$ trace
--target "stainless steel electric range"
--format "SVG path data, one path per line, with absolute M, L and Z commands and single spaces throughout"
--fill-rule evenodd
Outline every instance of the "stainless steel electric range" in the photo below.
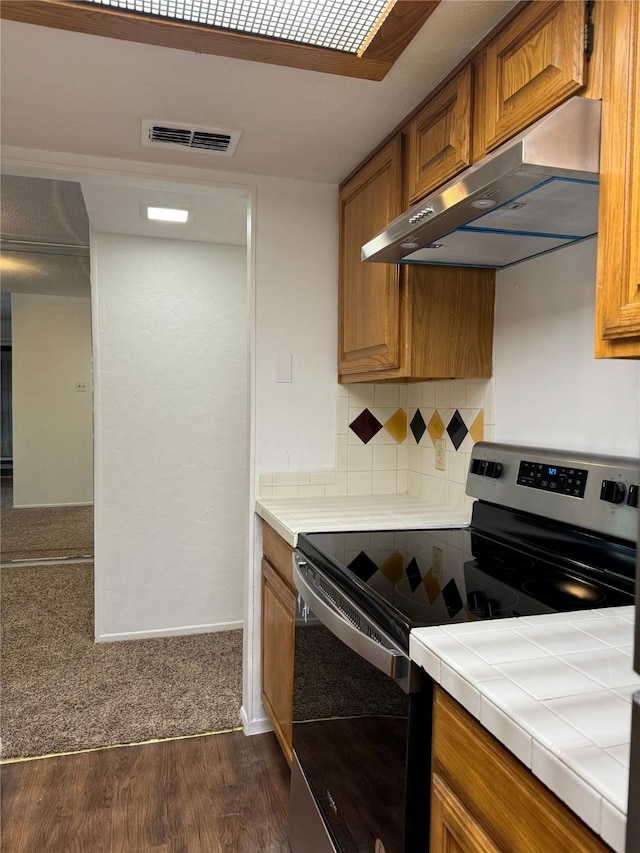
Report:
M 428 850 L 432 683 L 409 658 L 409 634 L 413 627 L 633 604 L 640 473 L 637 460 L 483 442 L 474 446 L 467 481 L 467 494 L 476 498 L 469 527 L 455 529 L 320 533 L 301 534 L 294 557 L 294 579 L 298 592 L 294 662 L 293 742 L 294 756 L 288 833 L 293 853 L 403 853 Z

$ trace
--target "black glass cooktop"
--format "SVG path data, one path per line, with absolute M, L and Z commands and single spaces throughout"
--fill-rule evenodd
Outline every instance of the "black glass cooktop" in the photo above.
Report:
M 634 600 L 633 572 L 635 550 L 612 543 L 581 542 L 579 535 L 572 533 L 565 548 L 557 535 L 549 537 L 553 551 L 501 541 L 484 531 L 472 527 L 457 529 L 324 533 L 303 534 L 299 538 L 298 547 L 317 567 L 338 582 L 347 593 L 392 635 L 406 644 L 411 628 L 416 627 L 632 604 Z M 589 563 L 584 562 L 588 552 L 592 556 Z

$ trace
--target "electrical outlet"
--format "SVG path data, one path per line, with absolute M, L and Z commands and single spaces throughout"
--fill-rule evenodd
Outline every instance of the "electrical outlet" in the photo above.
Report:
M 446 443 L 445 439 L 436 439 L 435 444 L 435 468 L 443 472 L 446 468 Z

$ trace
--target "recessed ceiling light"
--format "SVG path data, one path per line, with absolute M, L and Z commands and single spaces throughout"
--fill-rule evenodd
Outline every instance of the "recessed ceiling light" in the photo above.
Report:
M 377 23 L 385 18 L 396 0 L 325 0 L 321 3 L 310 0 L 298 0 L 294 3 L 289 0 L 85 0 L 99 6 L 111 7 L 155 18 L 171 19 L 177 22 L 191 23 L 234 32 L 248 33 L 282 41 L 298 43 L 356 54 L 364 44 Z
M 186 223 L 189 215 L 189 211 L 185 209 L 179 209 L 164 207 L 160 207 L 146 206 L 146 215 L 149 220 L 155 220 L 180 223 Z

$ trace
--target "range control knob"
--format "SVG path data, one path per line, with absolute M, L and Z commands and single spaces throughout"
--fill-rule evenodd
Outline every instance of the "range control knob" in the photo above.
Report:
M 616 504 L 620 504 L 624 501 L 626 490 L 624 483 L 618 481 L 605 479 L 602 482 L 600 497 L 601 500 Z
M 488 460 L 474 459 L 471 464 L 471 473 L 495 479 L 497 479 L 502 475 L 503 467 L 501 463 Z
M 636 485 L 630 485 L 629 489 L 627 501 L 627 505 L 633 507 L 638 508 L 638 497 L 639 487 L 636 483 Z

